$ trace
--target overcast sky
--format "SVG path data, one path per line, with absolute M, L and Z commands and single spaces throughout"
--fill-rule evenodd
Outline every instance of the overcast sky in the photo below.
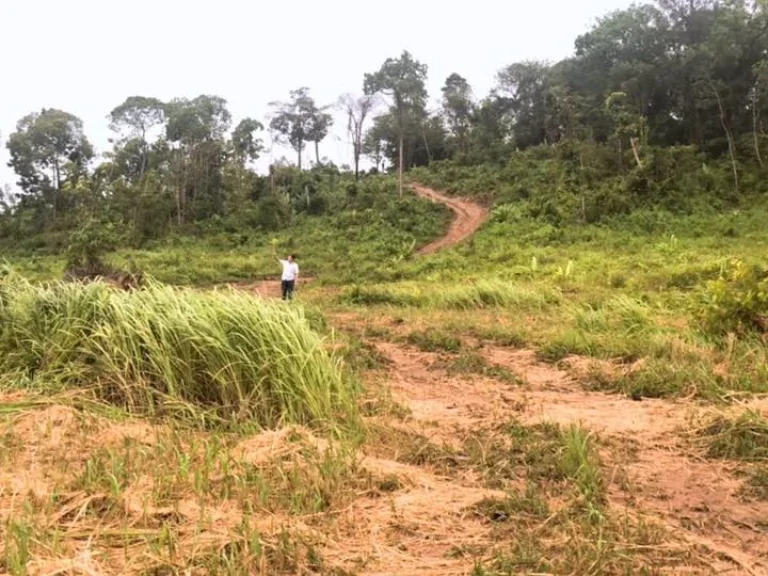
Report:
M 525 59 L 558 60 L 572 53 L 575 36 L 587 31 L 599 16 L 630 5 L 630 0 L 479 0 L 456 2 L 429 0 L 390 0 L 379 4 L 355 0 L 295 0 L 289 1 L 221 0 L 0 0 L 0 184 L 15 182 L 4 143 L 20 117 L 44 107 L 60 108 L 82 118 L 87 135 L 100 153 L 109 147 L 106 114 L 130 95 L 153 96 L 164 100 L 210 93 L 227 98 L 234 122 L 247 115 L 263 120 L 268 102 L 287 98 L 289 90 L 308 85 L 319 104 L 332 103 L 344 92 L 361 93 L 364 73 L 375 71 L 388 56 L 397 57 L 404 48 L 429 67 L 429 98 L 436 103 L 445 77 L 456 71 L 468 79 L 478 97 L 486 94 L 493 85 L 496 71 L 507 64 Z M 350 163 L 350 149 L 344 123 L 339 119 L 332 135 L 321 144 L 321 154 L 338 163 Z M 284 154 L 293 161 L 292 152 L 275 150 L 275 158 Z

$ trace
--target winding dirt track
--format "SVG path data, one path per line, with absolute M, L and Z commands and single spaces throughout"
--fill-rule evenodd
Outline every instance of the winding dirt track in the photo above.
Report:
M 417 196 L 445 205 L 454 212 L 455 217 L 445 235 L 419 249 L 417 253 L 421 255 L 432 254 L 440 250 L 457 245 L 471 236 L 486 222 L 490 214 L 488 209 L 474 202 L 460 198 L 453 198 L 422 185 L 411 183 L 410 187 Z M 244 283 L 231 283 L 232 286 L 249 291 L 255 292 L 263 296 L 279 298 L 281 294 L 280 281 L 271 279 L 254 282 Z M 300 286 L 311 282 L 314 278 L 301 278 Z
M 488 219 L 489 211 L 478 204 L 461 198 L 452 198 L 425 186 L 414 184 L 410 186 L 418 196 L 443 204 L 450 208 L 456 215 L 448 231 L 444 236 L 421 248 L 418 254 L 429 254 L 434 253 L 442 249 L 456 245 L 474 234 Z

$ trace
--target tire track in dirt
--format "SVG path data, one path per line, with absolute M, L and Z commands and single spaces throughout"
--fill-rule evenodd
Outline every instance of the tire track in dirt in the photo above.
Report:
M 489 210 L 474 202 L 459 198 L 453 198 L 422 185 L 412 183 L 411 187 L 417 196 L 445 205 L 455 213 L 455 217 L 451 224 L 447 233 L 442 237 L 419 249 L 418 254 L 431 254 L 443 249 L 456 245 L 474 234 L 487 220 L 489 216 Z
M 612 477 L 608 487 L 609 503 L 617 512 L 654 520 L 684 542 L 697 557 L 704 551 L 710 569 L 723 574 L 768 574 L 768 542 L 764 520 L 768 515 L 768 502 L 743 500 L 739 494 L 743 482 L 731 464 L 706 460 L 685 440 L 682 430 L 690 427 L 691 417 L 701 417 L 708 409 L 689 400 L 644 399 L 641 403 L 617 394 L 584 390 L 569 371 L 539 362 L 533 351 L 487 346 L 478 350 L 489 362 L 512 371 L 525 383 L 519 386 L 482 376 L 472 376 L 470 381 L 452 376 L 439 367 L 441 355 L 393 342 L 371 342 L 390 361 L 387 382 L 394 400 L 410 408 L 410 427 L 438 444 L 452 445 L 473 431 L 515 418 L 528 425 L 547 421 L 566 426 L 576 422 L 606 439 L 606 472 Z M 390 556 L 400 539 L 395 539 L 372 550 L 372 574 L 378 573 L 374 567 L 391 564 L 408 574 L 439 566 L 448 573 L 469 571 L 459 560 L 449 568 L 442 556 L 449 544 L 459 544 L 462 531 L 443 533 L 442 546 L 432 547 L 425 544 L 435 536 L 425 523 L 419 537 L 408 541 L 410 554 Z M 398 496 L 399 512 L 415 524 L 426 520 L 421 511 L 437 493 L 432 491 L 408 490 Z M 446 505 L 433 516 L 432 522 L 450 523 L 463 516 L 459 502 L 446 498 Z M 476 499 L 483 493 L 480 485 L 469 482 L 462 487 Z M 445 479 L 439 479 L 440 488 L 446 491 Z M 488 538 L 488 533 L 480 533 L 478 539 Z M 363 514 L 374 513 L 374 505 Z M 577 364 L 585 359 L 573 358 Z

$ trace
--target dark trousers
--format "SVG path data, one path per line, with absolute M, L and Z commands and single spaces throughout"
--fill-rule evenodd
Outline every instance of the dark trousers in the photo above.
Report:
M 282 290 L 282 299 L 285 300 L 292 299 L 295 285 L 295 281 L 291 280 L 283 280 L 281 284 Z

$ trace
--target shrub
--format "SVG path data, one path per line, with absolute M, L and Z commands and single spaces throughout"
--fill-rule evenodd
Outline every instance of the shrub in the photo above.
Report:
M 103 257 L 117 246 L 117 236 L 112 225 L 90 218 L 85 221 L 69 235 L 67 250 L 67 269 L 81 276 L 91 276 L 103 274 L 109 270 L 103 261 Z
M 768 331 L 768 271 L 759 266 L 752 266 L 737 260 L 730 268 L 724 271 L 718 280 L 707 282 L 697 314 L 703 329 L 709 333 L 719 335 L 730 332 L 741 333 Z

